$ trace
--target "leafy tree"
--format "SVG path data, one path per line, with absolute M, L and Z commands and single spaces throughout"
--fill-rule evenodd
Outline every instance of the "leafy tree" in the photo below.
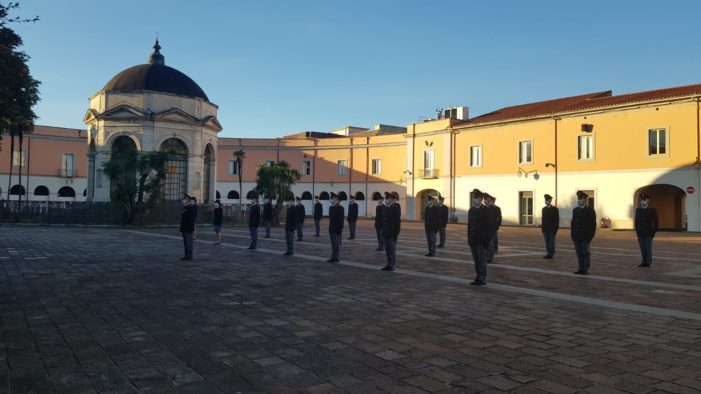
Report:
M 168 159 L 168 153 L 159 151 L 155 152 L 139 152 L 131 150 L 114 156 L 103 164 L 103 171 L 109 178 L 112 185 L 112 200 L 121 204 L 124 209 L 125 223 L 132 223 L 143 224 L 147 206 L 153 206 L 163 199 L 161 188 L 166 176 L 166 166 Z
M 245 158 L 245 152 L 242 150 L 238 150 L 233 153 L 237 163 L 238 169 L 239 189 L 239 199 L 241 209 L 243 210 L 243 206 L 242 201 L 243 196 L 242 189 L 243 161 Z
M 25 19 L 18 17 L 10 17 L 10 12 L 19 7 L 19 3 L 11 2 L 6 5 L 0 4 L 0 133 L 8 133 L 13 136 L 29 131 L 33 126 L 36 116 L 32 108 L 39 100 L 38 81 L 31 76 L 27 63 L 29 56 L 17 49 L 23 45 L 22 38 L 7 26 L 13 23 L 34 22 L 38 21 L 38 17 L 30 19 Z
M 279 224 L 279 215 L 282 209 L 283 201 L 287 199 L 291 193 L 290 188 L 295 182 L 301 178 L 301 174 L 295 169 L 291 168 L 287 162 L 283 161 L 265 165 L 261 165 L 258 170 L 257 175 L 257 185 L 255 190 L 259 194 L 263 194 L 267 197 L 277 199 L 273 218 L 275 226 Z

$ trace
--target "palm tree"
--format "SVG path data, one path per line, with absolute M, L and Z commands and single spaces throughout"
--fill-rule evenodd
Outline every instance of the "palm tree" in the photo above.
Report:
M 239 197 L 241 210 L 243 210 L 242 197 L 243 199 L 242 186 L 242 180 L 243 168 L 242 168 L 244 157 L 245 159 L 245 152 L 241 149 L 234 152 L 233 153 L 233 154 L 236 159 L 237 164 L 238 168 L 239 189 Z
M 257 175 L 257 181 L 256 192 L 271 198 L 276 198 L 276 204 L 274 212 L 274 224 L 277 225 L 279 220 L 279 214 L 282 209 L 283 201 L 287 199 L 291 192 L 290 190 L 292 185 L 301 178 L 301 174 L 297 170 L 290 167 L 287 162 L 282 161 L 268 165 L 261 165 L 258 170 Z

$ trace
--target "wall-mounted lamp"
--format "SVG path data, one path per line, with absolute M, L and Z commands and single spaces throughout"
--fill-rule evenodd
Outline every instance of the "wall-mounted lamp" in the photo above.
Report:
M 593 132 L 594 125 L 592 124 L 582 124 L 581 127 L 581 131 L 584 132 L 590 133 Z
M 539 175 L 537 172 L 537 170 L 527 171 L 524 170 L 520 167 L 518 167 L 517 174 L 518 177 L 522 177 L 520 176 L 523 175 L 527 178 L 529 174 L 534 174 L 533 177 L 536 180 L 538 180 L 540 176 Z
M 547 167 L 551 167 L 555 168 L 557 167 L 556 164 L 552 163 L 548 163 L 550 162 L 546 163 L 545 164 L 546 169 Z
M 403 170 L 403 173 L 411 176 L 412 174 L 413 176 L 413 172 L 409 170 L 405 170 L 404 172 Z

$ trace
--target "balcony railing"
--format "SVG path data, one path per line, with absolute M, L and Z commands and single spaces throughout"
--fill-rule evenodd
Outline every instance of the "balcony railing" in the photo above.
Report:
M 58 171 L 58 177 L 67 178 L 71 178 L 75 177 L 76 173 L 75 169 L 65 168 L 60 168 Z
M 434 168 L 435 169 L 424 169 L 419 171 L 419 177 L 422 178 L 429 179 L 438 178 L 439 176 L 439 170 Z

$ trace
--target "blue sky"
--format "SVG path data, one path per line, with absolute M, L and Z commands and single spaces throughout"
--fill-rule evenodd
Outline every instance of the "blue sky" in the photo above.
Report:
M 42 82 L 37 124 L 81 128 L 89 97 L 102 88 L 113 75 L 130 66 L 145 63 L 158 31 L 166 64 L 191 76 L 218 106 L 225 137 L 279 136 L 305 130 L 326 131 L 348 125 L 367 127 L 380 123 L 404 126 L 434 113 L 436 108 L 466 104 L 473 116 L 510 105 L 612 89 L 616 94 L 689 84 L 701 83 L 701 34 L 697 33 L 701 1 L 446 1 L 381 0 L 211 1 L 87 1 L 23 0 L 18 14 L 42 18 L 37 24 L 14 25 L 24 40 L 33 76 Z

